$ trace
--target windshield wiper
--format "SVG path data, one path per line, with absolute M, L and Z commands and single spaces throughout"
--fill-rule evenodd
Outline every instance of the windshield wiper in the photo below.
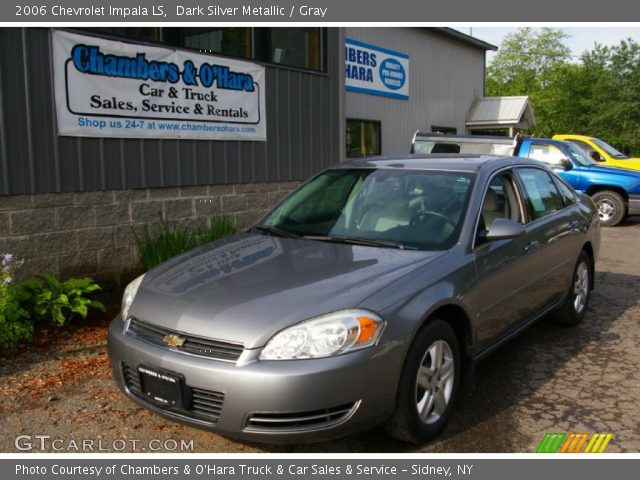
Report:
M 268 233 L 279 237 L 288 238 L 300 238 L 300 236 L 294 233 L 286 231 L 277 227 L 272 226 L 264 224 L 254 225 L 251 230 L 256 230 Z
M 314 240 L 331 242 L 367 246 L 380 247 L 395 248 L 405 250 L 417 250 L 417 247 L 407 246 L 403 244 L 404 243 L 382 240 L 377 240 L 346 236 L 313 235 L 303 235 L 303 239 Z

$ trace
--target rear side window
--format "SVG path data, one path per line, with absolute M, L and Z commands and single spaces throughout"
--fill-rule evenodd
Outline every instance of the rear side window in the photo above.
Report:
M 524 191 L 528 216 L 531 221 L 539 219 L 564 208 L 562 197 L 557 187 L 550 174 L 543 170 L 535 168 L 518 168 L 516 171 Z
M 566 207 L 575 203 L 576 199 L 575 193 L 572 188 L 571 188 L 558 177 L 556 177 L 555 181 L 563 201 L 565 207 Z
M 550 165 L 559 165 L 562 159 L 567 157 L 557 146 L 543 143 L 535 143 L 531 145 L 528 157 L 537 160 L 541 161 Z

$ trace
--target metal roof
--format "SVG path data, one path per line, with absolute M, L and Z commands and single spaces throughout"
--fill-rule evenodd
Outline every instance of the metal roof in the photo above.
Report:
M 494 51 L 498 50 L 498 47 L 476 38 L 465 34 L 459 31 L 452 28 L 444 27 L 430 27 L 429 30 L 436 32 L 445 36 L 459 40 L 471 46 L 479 48 L 483 50 L 490 50 Z
M 483 97 L 478 99 L 470 109 L 466 123 L 467 126 L 487 126 L 492 125 L 513 126 L 525 123 L 529 126 L 535 125 L 535 121 L 528 96 L 505 96 L 501 97 Z

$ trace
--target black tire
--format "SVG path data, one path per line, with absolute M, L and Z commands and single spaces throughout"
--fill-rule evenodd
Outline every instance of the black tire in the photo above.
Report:
M 622 221 L 626 214 L 625 203 L 621 195 L 616 192 L 607 190 L 603 190 L 595 193 L 591 197 L 598 210 L 601 224 L 607 227 L 613 227 Z
M 459 389 L 461 373 L 461 359 L 458 341 L 455 333 L 449 324 L 441 320 L 433 320 L 424 326 L 416 336 L 408 352 L 400 379 L 394 412 L 386 425 L 386 432 L 397 439 L 413 443 L 423 443 L 431 440 L 438 436 L 444 428 L 451 414 Z M 435 368 L 431 376 L 426 373 L 432 369 L 434 356 L 438 350 L 438 345 L 442 352 L 440 368 Z M 423 418 L 418 412 L 422 406 Z M 429 384 L 430 388 L 423 388 L 424 384 Z M 451 380 L 448 374 L 454 375 Z
M 553 321 L 560 325 L 571 326 L 579 324 L 584 318 L 586 314 L 590 297 L 592 276 L 592 265 L 589 257 L 585 251 L 581 251 L 573 271 L 572 281 L 564 303 L 552 316 Z

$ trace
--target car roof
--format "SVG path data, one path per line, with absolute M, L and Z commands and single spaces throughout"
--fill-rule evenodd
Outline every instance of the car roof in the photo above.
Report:
M 531 141 L 538 142 L 542 142 L 551 144 L 562 145 L 571 145 L 573 148 L 576 145 L 568 140 L 556 138 L 551 138 L 533 137 L 529 137 L 526 139 Z
M 566 140 L 570 138 L 581 140 L 579 139 L 586 140 L 592 140 L 595 138 L 590 136 L 585 135 L 571 134 L 555 134 L 554 136 L 553 134 L 553 139 L 560 140 Z
M 408 154 L 395 156 L 374 156 L 348 160 L 334 166 L 331 168 L 389 168 L 446 171 L 455 171 L 476 173 L 485 168 L 492 170 L 517 165 L 542 165 L 537 161 L 519 157 L 464 154 Z
M 473 143 L 484 143 L 489 142 L 505 144 L 509 144 L 513 143 L 514 139 L 510 137 L 502 136 L 478 135 L 441 134 L 439 133 L 424 133 L 417 130 L 414 135 L 414 140 L 422 140 L 448 142 L 461 142 L 463 141 Z

